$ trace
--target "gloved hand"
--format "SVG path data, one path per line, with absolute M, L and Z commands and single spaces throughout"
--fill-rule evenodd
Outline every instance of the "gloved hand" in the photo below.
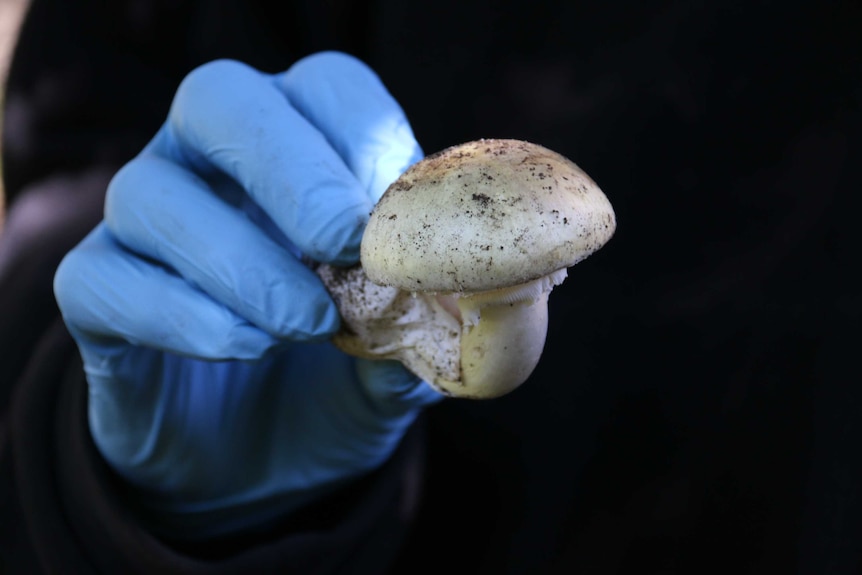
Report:
M 116 174 L 109 186 L 103 222 L 64 259 L 55 277 L 55 292 L 66 323 L 81 350 L 89 386 L 89 421 L 95 443 L 110 465 L 136 487 L 144 506 L 179 535 L 205 537 L 239 531 L 281 516 L 382 465 L 421 409 L 442 397 L 396 363 L 358 360 L 342 354 L 326 341 L 339 327 L 338 313 L 323 285 L 300 258 L 339 264 L 356 263 L 362 231 L 374 204 L 390 182 L 422 155 L 402 111 L 372 71 L 351 56 L 323 52 L 300 61 L 284 73 L 270 76 L 233 61 L 215 61 L 192 72 L 179 87 L 167 120 L 150 144 Z

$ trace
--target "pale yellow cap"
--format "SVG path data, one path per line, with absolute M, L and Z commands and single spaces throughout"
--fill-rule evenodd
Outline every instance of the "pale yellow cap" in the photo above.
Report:
M 542 146 L 519 140 L 484 139 L 448 148 L 415 164 L 388 188 L 371 215 L 361 246 L 361 263 L 369 278 L 376 283 L 414 292 L 461 293 L 484 291 L 528 282 L 574 265 L 603 246 L 613 235 L 616 225 L 615 213 L 606 196 L 587 174 L 567 158 Z

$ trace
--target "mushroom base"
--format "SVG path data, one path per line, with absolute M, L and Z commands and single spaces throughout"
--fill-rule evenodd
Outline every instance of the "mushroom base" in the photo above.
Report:
M 476 325 L 463 327 L 461 346 L 461 381 L 458 388 L 462 397 L 491 398 L 501 396 L 510 392 L 526 381 L 536 367 L 543 351 L 546 338 L 548 321 L 548 291 L 539 294 L 537 298 L 505 303 L 491 304 L 482 306 L 480 319 Z
M 321 264 L 316 270 L 338 306 L 343 326 L 332 342 L 344 352 L 357 357 L 397 360 L 444 395 L 475 399 L 488 399 L 509 393 L 525 381 L 535 368 L 543 351 L 547 330 L 547 300 L 551 289 L 565 277 L 565 271 L 553 278 L 546 278 L 507 290 L 502 298 L 497 294 L 477 298 L 415 294 L 371 282 L 361 267 L 341 268 Z

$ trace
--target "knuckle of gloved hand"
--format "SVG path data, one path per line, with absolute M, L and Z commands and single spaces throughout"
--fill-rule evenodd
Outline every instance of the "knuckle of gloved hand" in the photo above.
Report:
M 120 209 L 136 203 L 135 192 L 141 189 L 148 176 L 153 177 L 151 171 L 146 168 L 148 160 L 140 158 L 136 158 L 127 163 L 115 173 L 108 185 L 105 200 L 105 213 L 106 221 L 110 222 Z
M 214 95 L 222 94 L 232 88 L 248 83 L 250 79 L 260 77 L 260 73 L 250 66 L 240 61 L 229 59 L 219 59 L 200 65 L 187 74 L 181 82 L 175 95 L 174 104 L 186 109 L 193 109 L 186 106 L 193 106 L 199 102 L 211 100 Z
M 82 282 L 88 277 L 92 277 L 91 266 L 91 254 L 79 245 L 65 255 L 55 271 L 53 283 L 53 288 L 57 304 L 67 324 L 75 324 L 80 320 L 82 300 L 86 292 L 82 288 Z
M 104 210 L 104 223 L 116 241 L 127 247 L 156 257 L 160 250 L 157 244 L 159 235 L 152 233 L 151 222 L 157 222 L 163 219 L 160 214 L 164 209 L 159 181 L 170 164 L 160 158 L 139 156 L 126 164 L 113 176 L 107 187 Z
M 202 357 L 207 358 L 221 360 L 227 359 L 252 360 L 260 358 L 269 349 L 277 344 L 276 340 L 249 322 L 239 318 L 231 318 L 225 317 L 223 324 L 223 329 L 196 334 L 194 339 L 198 354 Z M 185 333 L 184 338 L 189 336 Z
M 346 53 L 337 51 L 321 51 L 305 57 L 299 60 L 290 68 L 289 73 L 294 76 L 314 78 L 320 75 L 327 75 L 347 77 L 365 77 L 369 80 L 376 83 L 380 81 L 375 71 L 360 59 Z
M 370 68 L 362 61 L 354 56 L 344 52 L 333 50 L 325 50 L 311 54 L 300 59 L 293 66 L 299 69 L 308 66 L 316 66 L 335 69 L 339 68 L 346 69 L 363 69 L 370 72 Z

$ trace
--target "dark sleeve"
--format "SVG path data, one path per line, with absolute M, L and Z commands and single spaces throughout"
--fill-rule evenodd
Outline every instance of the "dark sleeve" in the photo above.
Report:
M 52 290 L 53 273 L 61 258 L 100 220 L 105 188 L 112 174 L 141 148 L 160 125 L 181 72 L 179 66 L 165 55 L 181 43 L 179 29 L 183 22 L 184 3 L 154 2 L 150 3 L 43 0 L 33 0 L 22 24 L 5 88 L 2 149 L 3 183 L 7 215 L 0 239 L 0 313 L 6 323 L 17 329 L 4 331 L 0 341 L 5 354 L 0 366 L 0 381 L 12 381 L 23 368 L 27 353 L 57 313 Z M 145 9 L 133 10 L 137 5 L 149 6 Z
M 45 332 L 17 386 L 0 442 L 0 493 L 0 555 L 6 563 L 4 573 L 150 573 L 221 574 L 271 572 L 360 574 L 384 572 L 401 542 L 415 494 L 415 479 L 421 474 L 420 439 L 421 428 L 415 427 L 385 466 L 352 487 L 289 518 L 265 533 L 181 547 L 159 539 L 143 527 L 124 497 L 124 485 L 103 462 L 91 440 L 86 421 L 86 384 L 73 341 L 59 319 Z
M 8 204 L 12 204 L 23 189 L 50 174 L 80 172 L 95 164 L 120 165 L 132 157 L 155 131 L 164 118 L 174 90 L 186 66 L 182 32 L 189 16 L 188 2 L 100 2 L 93 0 L 33 0 L 21 28 L 10 69 L 5 98 L 3 146 L 4 182 Z

